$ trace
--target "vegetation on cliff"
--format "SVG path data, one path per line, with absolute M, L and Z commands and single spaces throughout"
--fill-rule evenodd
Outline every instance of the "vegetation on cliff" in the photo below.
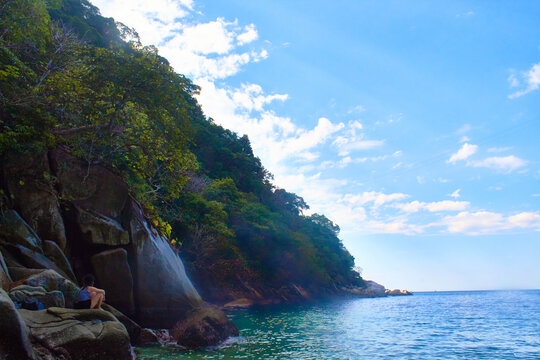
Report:
M 99 163 L 107 165 L 125 178 L 132 193 L 181 253 L 195 282 L 203 296 L 222 301 L 249 296 L 291 298 L 306 289 L 310 292 L 347 286 L 363 286 L 363 280 L 353 269 L 354 261 L 338 237 L 339 227 L 323 215 L 303 215 L 308 206 L 301 197 L 273 186 L 271 175 L 253 154 L 249 140 L 221 127 L 205 116 L 194 98 L 199 88 L 184 76 L 176 73 L 154 47 L 141 45 L 134 30 L 101 16 L 98 10 L 85 0 L 3 0 L 0 6 L 0 152 L 3 156 L 14 153 L 36 153 L 55 146 L 63 146 L 90 165 Z M 2 194 L 2 206 L 9 206 L 9 194 Z M 43 174 L 44 181 L 55 181 L 50 174 Z

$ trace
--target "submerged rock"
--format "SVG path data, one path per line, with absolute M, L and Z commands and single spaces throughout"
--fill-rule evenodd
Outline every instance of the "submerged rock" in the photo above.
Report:
M 247 308 L 252 307 L 255 303 L 253 300 L 245 298 L 242 298 L 229 302 L 222 306 L 226 309 Z
M 215 345 L 232 336 L 238 336 L 239 332 L 237 328 L 222 311 L 215 307 L 211 306 L 205 306 L 189 312 L 184 320 L 179 321 L 175 326 L 173 330 L 173 336 L 177 343 L 188 348 L 197 348 Z
M 34 311 L 20 310 L 21 315 L 29 329 L 32 342 L 40 356 L 46 358 L 55 358 L 76 359 L 114 360 L 132 359 L 129 337 L 125 327 L 110 313 L 102 310 L 80 310 L 56 308 L 52 307 L 46 310 Z
M 0 289 L 0 359 L 10 360 L 27 359 L 36 359 L 29 338 L 28 329 L 12 301 L 8 295 L 4 290 Z

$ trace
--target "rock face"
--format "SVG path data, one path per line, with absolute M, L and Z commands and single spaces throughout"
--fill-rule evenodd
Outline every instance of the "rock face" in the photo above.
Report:
M 106 311 L 98 310 L 78 310 L 58 308 L 50 308 L 46 310 L 36 311 L 20 310 L 21 316 L 28 327 L 30 332 L 32 343 L 41 357 L 57 358 L 68 355 L 67 359 L 87 359 L 104 360 L 131 359 L 131 351 L 128 334 L 125 328 L 116 318 Z
M 46 239 L 54 241 L 59 245 L 61 249 L 65 249 L 66 239 L 63 219 L 60 212 L 58 199 L 55 194 L 55 190 L 53 185 L 54 181 L 49 164 L 48 153 L 43 153 L 30 156 L 28 155 L 18 155 L 7 158 L 4 165 L 4 181 L 7 193 L 11 194 L 14 202 L 13 206 L 18 210 L 20 214 L 26 221 L 37 233 L 41 239 Z
M 372 292 L 375 296 L 379 297 L 386 296 L 386 289 L 384 286 L 373 281 L 367 280 L 369 281 L 365 281 L 366 285 L 366 290 Z
M 225 314 L 220 310 L 212 306 L 205 306 L 188 313 L 186 319 L 177 323 L 173 330 L 173 336 L 177 343 L 188 348 L 197 348 L 204 347 L 216 344 L 226 339 L 231 336 L 238 336 L 239 332 L 235 325 L 231 323 Z
M 29 285 L 35 287 L 40 287 L 44 289 L 48 292 L 59 291 L 63 294 L 65 301 L 66 307 L 73 307 L 73 305 L 76 301 L 79 291 L 79 287 L 72 282 L 66 279 L 53 270 L 46 270 L 31 276 L 23 281 L 24 285 Z
M 65 307 L 65 300 L 62 292 L 57 290 L 47 292 L 43 287 L 37 287 L 26 285 L 19 285 L 9 291 L 9 295 L 13 302 L 20 305 L 24 308 L 26 304 L 37 304 L 36 301 L 45 308 L 54 307 Z
M 21 245 L 15 244 L 0 243 L 0 249 L 1 247 L 5 254 L 6 252 L 12 255 L 18 263 L 27 268 L 40 269 L 50 269 L 54 270 L 59 273 L 64 277 L 69 278 L 74 278 L 73 273 L 71 276 L 58 267 L 53 261 L 48 258 L 41 252 L 31 250 Z
M 0 217 L 0 236 L 12 244 L 17 244 L 36 252 L 43 252 L 41 249 L 41 241 L 39 237 L 19 215 L 18 213 L 13 210 L 6 210 Z
M 138 319 L 142 326 L 153 328 L 171 328 L 178 319 L 184 317 L 187 312 L 201 305 L 202 301 L 185 272 L 184 266 L 165 239 L 149 227 L 139 208 L 134 208 L 133 211 L 136 217 L 131 221 L 130 231 L 133 241 L 133 253 L 136 284 L 135 297 L 139 308 Z
M 399 296 L 412 295 L 413 293 L 407 290 L 393 289 L 395 290 L 387 290 L 387 294 L 390 296 Z
M 204 306 L 201 298 L 186 274 L 182 261 L 169 244 L 168 239 L 159 233 L 149 222 L 139 204 L 130 197 L 126 183 L 114 172 L 99 165 L 89 165 L 62 149 L 56 149 L 27 161 L 0 163 L 3 178 L 0 187 L 8 197 L 0 212 L 0 287 L 9 291 L 0 293 L 0 359 L 31 359 L 35 358 L 56 359 L 131 359 L 130 344 L 147 345 L 169 339 L 168 332 L 153 331 L 145 328 L 171 328 L 177 323 L 179 343 L 193 347 L 212 345 L 239 332 L 221 310 Z M 76 303 L 80 288 L 76 282 L 89 272 L 96 276 L 96 286 L 106 289 L 106 311 L 69 309 Z
M 121 248 L 105 251 L 92 256 L 91 260 L 97 281 L 106 292 L 106 301 L 120 311 L 130 316 L 134 316 L 135 312 L 135 308 L 133 294 L 133 280 L 130 268 L 128 262 L 128 256 L 127 251 Z
M 1 251 L 0 252 L 0 288 L 5 289 L 7 289 L 8 285 L 12 282 L 12 279 L 9 273 L 8 269 L 7 264 L 6 264 Z
M 73 270 L 69 261 L 60 247 L 56 243 L 51 241 L 45 240 L 43 243 L 43 247 L 44 253 L 48 258 L 52 260 L 63 273 L 67 275 L 70 280 L 76 281 L 76 278 L 74 274 Z
M 28 330 L 25 324 L 7 293 L 4 290 L 0 289 L 0 359 L 12 360 L 25 359 L 36 359 L 36 358 L 29 340 Z

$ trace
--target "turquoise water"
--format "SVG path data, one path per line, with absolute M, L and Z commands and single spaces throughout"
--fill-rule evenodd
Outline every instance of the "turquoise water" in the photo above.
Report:
M 518 291 L 486 291 L 418 293 L 413 296 L 347 300 L 309 306 L 279 307 L 232 313 L 232 319 L 240 330 L 240 338 L 232 339 L 220 348 L 184 352 L 172 346 L 167 346 L 137 350 L 139 359 L 390 359 L 540 359 L 540 290 Z

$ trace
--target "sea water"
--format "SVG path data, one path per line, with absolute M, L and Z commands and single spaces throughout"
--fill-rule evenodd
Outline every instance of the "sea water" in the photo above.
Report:
M 407 296 L 367 299 L 342 300 L 307 306 L 290 306 L 238 311 L 231 314 L 231 318 L 240 330 L 240 337 L 229 340 L 219 347 L 197 351 L 183 351 L 171 345 L 137 350 L 139 359 L 540 359 L 540 290 L 502 291 L 431 292 Z

